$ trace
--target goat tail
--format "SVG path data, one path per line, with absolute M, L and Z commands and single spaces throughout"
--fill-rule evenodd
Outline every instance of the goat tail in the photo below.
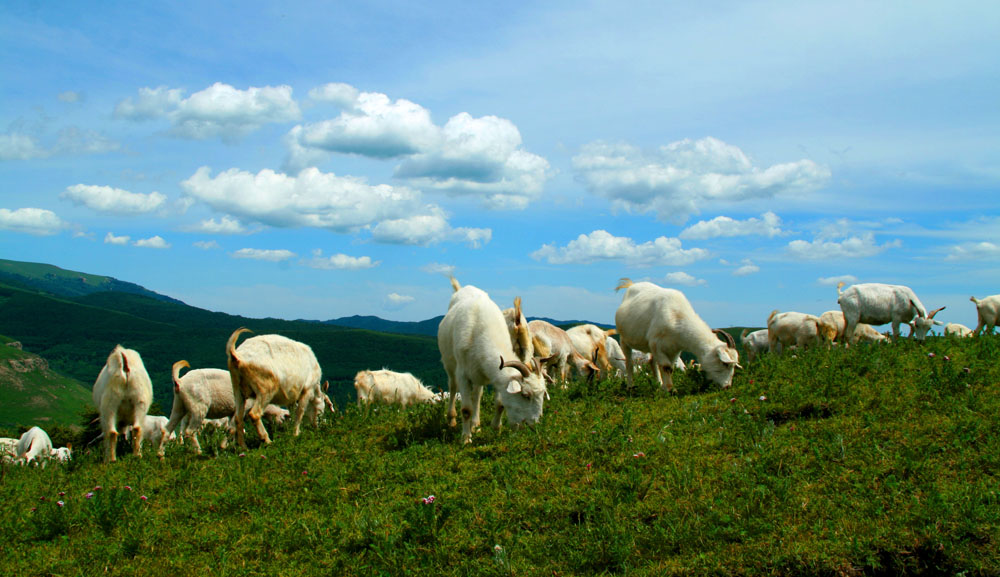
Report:
M 619 280 L 618 284 L 615 288 L 615 293 L 621 289 L 631 287 L 633 284 L 632 280 L 626 277 L 624 277 Z
M 980 302 L 981 301 L 974 296 L 970 296 L 970 301 L 974 303 L 978 306 L 978 305 Z
M 453 292 L 457 292 L 461 289 L 461 285 L 460 284 L 454 276 L 450 276 L 450 282 L 453 289 Z
M 613 328 L 605 331 L 604 332 L 606 337 L 609 337 L 618 334 L 618 332 L 617 328 Z
M 235 344 L 239 337 L 239 335 L 245 332 L 252 333 L 252 330 L 242 327 L 232 333 L 227 342 L 226 348 L 227 356 L 231 363 L 238 365 L 239 361 L 236 354 Z
M 772 321 L 777 314 L 780 312 L 777 308 L 770 313 L 768 317 L 767 322 L 769 328 L 772 323 Z
M 838 297 L 842 295 L 842 289 L 845 285 L 846 284 L 844 281 L 840 281 L 837 286 Z
M 181 360 L 174 363 L 172 367 L 172 380 L 174 384 L 174 388 L 175 392 L 179 391 L 180 370 L 183 368 L 190 368 L 190 364 L 185 360 Z

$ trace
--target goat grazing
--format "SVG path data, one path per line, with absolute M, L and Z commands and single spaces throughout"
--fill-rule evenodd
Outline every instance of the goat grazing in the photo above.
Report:
M 545 381 L 538 361 L 531 358 L 531 366 L 517 359 L 503 314 L 487 293 L 471 285 L 463 287 L 452 277 L 453 292 L 448 310 L 438 328 L 438 343 L 443 365 L 447 374 L 450 397 L 448 412 L 448 425 L 456 425 L 455 395 L 460 392 L 462 397 L 463 443 L 471 443 L 472 432 L 479 426 L 480 404 L 484 387 L 488 384 L 493 386 L 495 393 L 495 413 L 491 426 L 500 430 L 502 414 L 506 409 L 508 422 L 514 426 L 536 423 L 542 415 L 544 401 L 547 396 Z
M 141 457 L 142 433 L 145 417 L 152 401 L 152 384 L 138 352 L 117 345 L 109 356 L 93 387 L 93 401 L 99 412 L 105 450 L 105 462 L 116 462 L 116 449 L 119 424 L 130 425 L 134 429 L 133 446 L 133 454 L 137 457 Z
M 801 349 L 819 344 L 822 339 L 820 318 L 813 315 L 797 312 L 787 312 L 781 313 L 775 309 L 768 317 L 767 325 L 769 352 L 774 353 L 779 353 L 786 347 L 796 346 Z
M 244 327 L 233 332 L 226 344 L 227 356 L 235 407 L 243 409 L 245 399 L 253 398 L 254 402 L 247 415 L 254 424 L 258 434 L 265 444 L 270 444 L 271 440 L 261 421 L 265 408 L 273 401 L 277 404 L 295 407 L 293 436 L 299 436 L 301 422 L 307 410 L 311 410 L 314 419 L 322 410 L 325 402 L 321 382 L 321 369 L 313 351 L 309 346 L 280 335 L 272 334 L 256 336 L 246 340 L 237 349 L 236 344 L 240 334 L 250 331 Z M 240 447 L 246 448 L 243 424 L 244 410 L 234 410 L 233 424 Z
M 949 336 L 962 338 L 966 337 L 970 337 L 975 334 L 973 330 L 966 326 L 958 323 L 947 323 L 944 328 L 944 335 Z
M 978 323 L 974 333 L 978 336 L 985 327 L 985 334 L 993 334 L 994 328 L 1000 321 L 1000 295 L 991 295 L 980 300 L 975 297 L 970 297 L 970 301 L 976 304 Z
M 34 426 L 22 434 L 17 443 L 14 451 L 17 462 L 24 464 L 30 463 L 34 461 L 35 465 L 41 464 L 44 466 L 46 460 L 50 457 L 53 450 L 53 445 L 47 433 L 39 427 Z
M 550 352 L 542 363 L 546 371 L 552 368 L 558 373 L 558 380 L 564 383 L 568 381 L 570 364 L 574 367 L 581 376 L 588 377 L 598 372 L 598 367 L 589 359 L 579 354 L 566 331 L 543 320 L 537 319 L 529 322 L 529 326 L 535 345 L 535 351 L 545 350 Z M 556 375 L 551 375 L 552 380 L 556 380 Z
M 855 284 L 842 291 L 845 282 L 837 285 L 839 303 L 845 319 L 845 335 L 849 345 L 856 340 L 855 328 L 858 323 L 877 325 L 891 323 L 894 339 L 901 336 L 899 325 L 904 322 L 910 325 L 909 337 L 923 340 L 933 325 L 944 324 L 932 318 L 945 306 L 928 313 L 912 289 L 906 286 L 875 283 Z
M 428 388 L 418 379 L 410 373 L 402 373 L 383 369 L 374 371 L 366 370 L 359 371 L 356 375 L 354 383 L 357 394 L 358 407 L 361 408 L 363 404 L 376 402 L 388 404 L 399 404 L 404 407 L 413 404 L 424 402 L 432 402 L 436 394 Z
M 747 329 L 744 329 L 739 337 L 743 346 L 747 363 L 751 363 L 760 355 L 769 350 L 768 329 L 761 329 L 751 332 Z
M 722 331 L 726 343 L 721 342 L 714 331 L 696 314 L 686 297 L 680 291 L 660 287 L 650 282 L 635 283 L 626 278 L 620 281 L 615 290 L 627 289 L 615 315 L 615 322 L 627 363 L 626 376 L 630 387 L 633 383 L 631 352 L 634 348 L 652 354 L 654 374 L 662 389 L 673 390 L 672 374 L 683 350 L 693 353 L 710 379 L 724 388 L 730 387 L 735 369 L 740 367 L 735 342 L 731 335 Z

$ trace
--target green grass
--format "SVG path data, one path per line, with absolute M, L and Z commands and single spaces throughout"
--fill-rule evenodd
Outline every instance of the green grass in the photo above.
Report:
M 733 388 L 722 392 L 697 373 L 675 376 L 677 395 L 665 395 L 644 376 L 630 390 L 618 379 L 554 390 L 540 424 L 532 429 L 477 432 L 472 446 L 460 446 L 458 432 L 445 427 L 442 406 L 357 412 L 353 405 L 297 438 L 280 428 L 272 446 L 241 451 L 217 449 L 219 436 L 203 439 L 206 455 L 194 458 L 185 447 L 171 446 L 164 461 L 126 456 L 112 466 L 99 463 L 97 453 L 79 454 L 69 467 L 4 468 L 0 477 L 0 574 L 335 575 L 880 575 L 1000 575 L 1000 440 L 999 339 L 983 338 L 812 351 L 778 358 L 765 356 L 736 376 Z M 489 394 L 483 401 L 485 423 L 491 415 Z
M 11 428 L 21 424 L 36 424 L 49 430 L 54 425 L 76 424 L 83 409 L 92 403 L 90 390 L 77 381 L 50 369 L 47 362 L 35 355 L 7 345 L 12 340 L 0 335 L 0 428 Z

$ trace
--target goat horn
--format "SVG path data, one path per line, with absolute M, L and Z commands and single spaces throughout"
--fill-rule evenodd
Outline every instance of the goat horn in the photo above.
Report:
M 521 373 L 524 378 L 526 378 L 531 374 L 531 370 L 527 365 L 522 362 L 517 360 L 504 361 L 501 355 L 500 369 L 507 368 L 515 368 Z
M 737 347 L 734 339 L 732 335 L 725 331 L 721 329 L 713 329 L 713 332 L 724 337 L 725 341 L 730 348 L 736 349 Z
M 945 308 L 947 307 L 943 306 L 933 311 L 928 314 L 927 318 L 933 319 L 936 314 Z

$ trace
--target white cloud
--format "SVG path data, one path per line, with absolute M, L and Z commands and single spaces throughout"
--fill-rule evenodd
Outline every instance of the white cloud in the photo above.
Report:
M 542 192 L 544 184 L 549 176 L 549 163 L 543 158 L 523 150 L 520 132 L 514 124 L 508 120 L 492 116 L 477 118 L 463 112 L 451 118 L 441 132 L 443 139 L 437 148 L 417 154 L 405 160 L 395 171 L 395 176 L 410 179 L 418 186 L 452 193 L 481 196 L 488 207 L 501 209 L 523 209 Z
M 706 285 L 707 281 L 703 279 L 699 279 L 683 271 L 677 271 L 679 272 L 668 273 L 664 278 L 665 283 L 669 285 L 696 286 Z
M 838 276 L 817 278 L 817 283 L 822 286 L 837 286 L 840 282 L 844 282 L 846 284 L 850 284 L 857 283 L 858 279 L 853 275 L 840 275 Z
M 390 293 L 385 297 L 386 303 L 386 308 L 393 309 L 399 309 L 411 303 L 417 299 L 408 295 L 402 295 L 398 293 Z
M 678 237 L 684 239 L 706 239 L 722 237 L 751 236 L 765 236 L 771 238 L 782 234 L 781 225 L 781 219 L 775 213 L 768 211 L 759 218 L 753 218 L 743 221 L 735 220 L 729 217 L 720 216 L 708 221 L 700 221 L 681 232 Z
M 733 276 L 747 276 L 756 273 L 760 271 L 760 267 L 755 264 L 749 259 L 743 259 L 740 266 L 733 272 Z
M 582 234 L 562 248 L 547 244 L 531 254 L 532 258 L 546 261 L 552 264 L 563 264 L 576 263 L 585 264 L 597 261 L 617 260 L 633 266 L 671 265 L 675 266 L 686 265 L 709 256 L 708 251 L 700 248 L 683 249 L 680 240 L 674 238 L 660 237 L 652 241 L 637 245 L 631 238 L 614 236 L 603 230 L 598 230 L 586 235 Z
M 223 216 L 217 221 L 213 218 L 201 221 L 199 224 L 186 228 L 187 231 L 211 234 L 241 234 L 247 232 L 246 227 L 241 224 L 238 220 L 228 216 Z
M 22 208 L 14 210 L 0 208 L 0 229 L 9 231 L 29 234 L 37 236 L 47 236 L 57 234 L 68 225 L 53 212 L 45 209 L 33 208 Z
M 381 261 L 373 261 L 369 256 L 353 257 L 340 253 L 328 257 L 324 257 L 321 250 L 315 250 L 313 253 L 313 258 L 306 262 L 309 267 L 317 269 L 330 270 L 358 270 L 372 268 L 379 265 Z
M 820 238 L 812 242 L 797 240 L 790 242 L 787 247 L 788 254 L 795 258 L 805 260 L 820 260 L 842 258 L 865 258 L 877 255 L 890 248 L 898 248 L 903 244 L 898 239 L 881 245 L 877 245 L 873 232 L 860 235 L 846 238 L 839 242 Z
M 177 108 L 183 98 L 183 89 L 170 89 L 164 85 L 156 88 L 140 87 L 138 97 L 134 100 L 130 97 L 118 103 L 114 112 L 115 117 L 133 120 L 146 120 L 165 116 Z
M 949 261 L 968 260 L 994 260 L 1000 258 L 1000 245 L 990 242 L 978 242 L 952 246 L 945 260 Z
M 293 137 L 305 148 L 319 149 L 329 152 L 355 154 L 377 158 L 391 158 L 409 155 L 434 147 L 440 135 L 432 121 L 428 110 L 408 100 L 400 99 L 393 102 L 385 94 L 366 92 L 353 92 L 354 100 L 348 100 L 352 95 L 349 85 L 328 85 L 325 89 L 329 100 L 338 103 L 344 109 L 337 118 L 294 128 Z
M 421 270 L 430 274 L 441 274 L 449 277 L 454 276 L 456 268 L 454 265 L 448 265 L 446 264 L 433 262 L 423 266 Z
M 172 247 L 163 238 L 157 235 L 146 239 L 140 239 L 134 242 L 134 246 L 146 248 L 165 249 Z
M 377 224 L 372 232 L 373 240 L 384 243 L 426 246 L 432 244 L 447 241 L 466 242 L 473 248 L 478 248 L 491 240 L 492 233 L 491 229 L 461 228 L 451 228 L 441 210 L 433 210 L 431 214 L 414 216 L 406 218 L 384 220 Z
M 40 145 L 35 137 L 31 135 L 17 132 L 11 132 L 0 134 L 0 161 L 8 160 L 28 160 L 40 158 L 47 158 L 57 154 L 99 154 L 114 151 L 120 149 L 120 144 L 95 131 L 84 130 L 71 126 L 63 129 L 58 133 L 56 142 L 50 149 Z
M 162 86 L 154 89 L 141 87 L 137 99 L 128 98 L 119 103 L 114 111 L 116 117 L 132 120 L 144 120 L 162 117 L 168 117 L 172 125 L 171 133 L 185 138 L 204 139 L 218 136 L 227 141 L 235 141 L 269 123 L 294 122 L 302 116 L 298 105 L 292 97 L 292 88 L 288 85 L 256 87 L 240 90 L 226 84 L 218 82 L 183 99 L 183 91 Z
M 491 208 L 523 208 L 540 194 L 550 174 L 549 164 L 544 158 L 523 150 L 520 132 L 511 121 L 494 116 L 473 117 L 465 112 L 452 116 L 442 128 L 434 125 L 429 111 L 421 106 L 405 99 L 392 100 L 384 94 L 358 91 L 347 84 L 329 84 L 309 92 L 310 99 L 335 103 L 343 109 L 335 119 L 293 127 L 285 139 L 290 151 L 285 169 L 294 172 L 321 162 L 328 153 L 354 154 L 381 159 L 402 158 L 394 173 L 396 177 L 407 179 L 415 186 L 456 194 L 479 196 Z
M 42 158 L 48 156 L 49 152 L 39 146 L 34 137 L 29 135 L 15 132 L 0 134 L 0 161 L 15 160 L 28 160 L 36 158 Z
M 59 196 L 70 200 L 78 205 L 83 205 L 100 212 L 124 215 L 149 213 L 161 208 L 166 200 L 166 196 L 156 191 L 148 194 L 135 193 L 107 186 L 102 186 L 77 184 L 69 187 Z
M 131 236 L 116 236 L 112 233 L 108 232 L 104 239 L 104 244 L 109 244 L 121 246 L 127 246 L 131 240 Z
M 691 214 L 698 214 L 705 203 L 724 201 L 733 202 L 817 190 L 831 178 L 829 169 L 807 159 L 759 168 L 738 148 L 711 137 L 695 141 L 687 139 L 667 144 L 648 154 L 631 145 L 596 142 L 585 146 L 572 161 L 577 174 L 591 191 L 612 201 L 614 206 L 635 213 L 655 212 L 660 220 L 682 224 Z
M 276 227 L 314 227 L 340 232 L 353 232 L 384 220 L 398 219 L 427 213 L 429 209 L 420 200 L 420 193 L 410 188 L 385 185 L 369 185 L 363 178 L 341 177 L 312 168 L 305 169 L 295 177 L 265 169 L 256 174 L 230 169 L 213 177 L 209 168 L 203 167 L 181 185 L 187 195 L 195 200 L 203 202 L 218 211 L 235 215 L 245 222 L 250 221 Z
M 259 260 L 271 262 L 280 262 L 295 258 L 296 254 L 288 250 L 283 249 L 277 250 L 243 248 L 231 253 L 231 257 L 245 259 Z
M 204 250 L 208 250 L 217 249 L 221 248 L 219 244 L 213 240 L 211 241 L 197 241 L 193 243 L 193 246 Z

